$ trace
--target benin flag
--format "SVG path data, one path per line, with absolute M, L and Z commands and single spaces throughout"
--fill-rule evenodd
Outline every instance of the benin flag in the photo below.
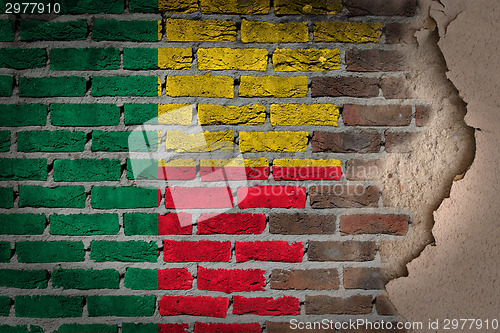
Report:
M 165 125 L 190 125 L 193 117 L 193 106 L 190 104 L 184 104 L 173 103 L 169 104 L 124 104 L 125 122 L 126 125 L 158 125 L 156 124 Z
M 317 160 L 309 159 L 275 159 L 273 162 L 273 176 L 275 180 L 339 180 L 341 176 L 341 161 L 334 159 L 321 159 Z
M 167 180 L 193 180 L 196 176 L 196 163 L 194 159 L 178 159 L 170 161 L 159 160 L 158 165 L 158 179 Z
M 245 159 L 239 158 L 234 159 L 204 159 L 200 161 L 200 172 L 202 181 L 212 181 L 235 180 L 267 180 L 269 175 L 269 161 L 265 158 L 249 158 Z

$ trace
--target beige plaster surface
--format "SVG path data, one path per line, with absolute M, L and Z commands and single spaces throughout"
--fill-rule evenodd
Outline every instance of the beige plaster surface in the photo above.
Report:
M 440 36 L 438 44 L 443 54 L 448 69 L 447 76 L 458 90 L 460 96 L 467 104 L 466 124 L 475 128 L 476 149 L 474 161 L 462 180 L 454 181 L 449 198 L 445 199 L 434 213 L 435 222 L 432 231 L 435 242 L 424 249 L 421 254 L 407 265 L 408 275 L 388 282 L 387 289 L 391 300 L 401 315 L 408 321 L 420 321 L 427 323 L 429 319 L 440 319 L 441 325 L 439 330 L 423 329 L 427 332 L 443 332 L 443 319 L 461 318 L 500 319 L 500 168 L 500 2 L 496 0 L 442 0 L 431 3 L 429 14 L 436 21 Z

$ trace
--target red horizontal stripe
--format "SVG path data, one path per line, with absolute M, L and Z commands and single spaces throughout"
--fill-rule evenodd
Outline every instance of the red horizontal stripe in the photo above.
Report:
M 269 167 L 240 167 L 236 166 L 220 167 L 212 167 L 200 166 L 200 172 L 202 181 L 212 181 L 235 180 L 244 180 L 248 179 L 253 180 L 267 180 L 269 176 Z
M 196 167 L 192 166 L 165 166 L 158 168 L 158 179 L 167 180 L 193 180 L 196 176 Z

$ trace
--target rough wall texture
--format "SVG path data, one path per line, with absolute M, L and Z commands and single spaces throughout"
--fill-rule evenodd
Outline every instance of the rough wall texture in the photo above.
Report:
M 434 214 L 435 224 L 432 230 L 435 240 L 435 246 L 428 246 L 421 255 L 408 265 L 409 276 L 392 281 L 387 286 L 392 302 L 406 319 L 423 321 L 440 319 L 440 328 L 427 331 L 444 331 L 444 319 L 476 318 L 483 321 L 497 319 L 500 309 L 499 261 L 500 255 L 498 218 L 499 212 L 498 192 L 500 188 L 497 166 L 500 156 L 498 145 L 500 134 L 498 128 L 500 123 L 498 90 L 499 86 L 498 48 L 500 40 L 498 19 L 499 10 L 497 1 L 463 1 L 426 2 L 428 12 L 437 22 L 440 36 L 438 45 L 443 53 L 448 69 L 447 75 L 457 88 L 467 105 L 466 123 L 475 128 L 476 152 L 474 162 L 461 181 L 454 182 L 449 198 L 445 199 Z M 489 331 L 484 324 L 479 331 Z M 467 302 L 457 302 L 458 298 Z
M 417 45 L 413 32 L 428 23 L 413 1 L 294 1 L 164 1 L 73 1 L 62 6 L 62 15 L 1 15 L 0 83 L 1 165 L 0 279 L 2 330 L 73 332 L 77 331 L 168 332 L 288 332 L 290 320 L 318 321 L 324 318 L 337 322 L 355 318 L 391 321 L 399 319 L 383 291 L 386 280 L 402 273 L 401 267 L 431 241 L 432 203 L 439 203 L 455 175 L 466 171 L 473 148 L 470 129 L 462 122 L 464 109 L 453 86 L 447 81 L 433 35 L 421 36 Z M 428 182 L 432 178 L 434 191 L 421 191 Z

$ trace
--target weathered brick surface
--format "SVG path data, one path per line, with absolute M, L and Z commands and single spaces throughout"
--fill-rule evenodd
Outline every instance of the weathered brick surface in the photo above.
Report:
M 272 57 L 273 67 L 276 72 L 310 71 L 326 71 L 339 69 L 340 61 L 340 49 L 276 49 L 274 52 Z
M 86 86 L 86 80 L 84 77 L 70 76 L 64 77 L 19 77 L 19 95 L 23 97 L 80 97 L 85 95 L 87 89 Z
M 160 315 L 165 316 L 187 315 L 198 316 L 217 317 L 222 318 L 226 317 L 227 310 L 229 305 L 229 299 L 226 297 L 217 297 L 199 296 L 195 297 L 189 296 L 164 296 L 159 300 Z
M 289 77 L 267 76 L 263 77 L 241 76 L 241 80 L 239 90 L 239 97 L 266 97 L 287 98 L 292 97 L 294 98 L 305 97 L 308 90 L 308 86 L 307 77 L 303 76 Z
M 198 267 L 197 284 L 199 290 L 211 290 L 229 293 L 241 291 L 264 291 L 265 281 L 264 275 L 265 271 L 257 269 L 241 270 L 208 269 L 200 266 Z
M 346 289 L 383 289 L 385 284 L 384 278 L 379 268 L 352 267 L 345 267 L 344 270 L 344 285 Z
M 316 215 L 301 213 L 287 214 L 289 213 L 274 213 L 269 216 L 269 232 L 273 234 L 294 234 L 298 235 L 309 234 L 334 234 L 336 229 L 336 217 L 333 215 Z
M 308 30 L 308 22 L 298 22 L 282 23 L 276 24 L 258 21 L 248 20 L 243 19 L 241 29 L 241 39 L 243 43 L 301 43 L 309 41 Z
M 346 173 L 346 178 L 349 180 L 359 181 L 376 180 L 380 177 L 381 173 L 381 167 L 380 160 L 370 160 L 352 159 L 347 162 Z
M 72 152 L 83 151 L 87 140 L 85 133 L 81 131 L 22 131 L 17 133 L 17 150 L 24 152 Z
M 313 97 L 317 97 L 330 96 L 334 97 L 347 96 L 364 98 L 371 97 L 377 97 L 379 94 L 379 79 L 375 78 L 345 77 L 312 77 L 312 87 L 311 91 Z
M 308 258 L 312 261 L 370 261 L 375 258 L 376 250 L 376 243 L 367 241 L 362 242 L 356 241 L 309 241 Z
M 287 289 L 304 290 L 308 289 L 319 290 L 324 290 L 339 289 L 339 279 L 337 269 L 319 269 L 297 270 L 287 270 L 279 269 L 277 270 L 273 270 L 270 278 L 271 280 L 270 285 L 272 289 L 289 290 Z
M 348 126 L 408 126 L 411 121 L 412 113 L 411 106 L 401 105 L 378 105 L 374 106 L 354 105 L 350 104 L 344 106 L 343 115 L 344 123 Z
M 231 256 L 231 242 L 205 241 L 182 241 L 164 240 L 164 252 L 163 256 L 165 262 L 188 262 L 192 261 L 199 262 L 226 262 L 230 260 Z
M 337 14 L 341 12 L 343 7 L 341 0 L 326 1 L 324 0 L 301 0 L 297 1 L 289 0 L 277 0 L 274 4 L 275 13 L 279 15 L 294 14 Z
M 197 322 L 194 328 L 194 332 L 199 333 L 224 332 L 229 332 L 252 333 L 257 333 L 261 332 L 261 327 L 259 323 L 228 323 L 230 324 L 222 323 L 207 323 Z
M 225 76 L 213 76 L 209 73 L 204 75 L 184 76 L 167 76 L 166 87 L 166 95 L 173 97 L 191 96 L 204 97 L 213 97 L 234 98 L 234 84 L 232 78 Z
M 118 271 L 113 269 L 58 269 L 53 271 L 51 278 L 52 283 L 55 288 L 84 290 L 101 289 L 118 289 L 119 285 L 120 275 Z
M 21 104 L 17 105 L 13 104 L 2 104 L 0 107 L 0 121 L 3 126 L 28 126 L 45 125 L 47 117 L 48 110 L 46 105 L 40 104 Z
M 120 68 L 120 54 L 118 49 L 108 48 L 82 48 L 78 49 L 74 48 L 67 48 L 65 49 L 54 49 L 50 51 L 50 56 L 51 60 L 50 67 L 51 70 L 111 70 Z
M 310 188 L 310 204 L 312 208 L 320 209 L 325 208 L 360 208 L 377 207 L 379 198 L 379 189 L 374 186 L 365 187 L 361 185 L 336 185 L 332 186 L 318 186 Z
M 306 296 L 305 303 L 305 308 L 306 314 L 324 315 L 325 314 L 348 314 L 353 315 L 368 314 L 372 312 L 372 297 L 359 295 L 353 296 L 347 298 L 335 297 L 324 295 L 319 295 L 317 296 Z
M 39 235 L 43 233 L 45 228 L 45 221 L 46 223 L 45 215 L 41 214 L 2 214 L 0 217 L 2 219 L 2 223 L 0 226 L 0 234 L 13 235 Z
M 16 296 L 14 300 L 17 317 L 38 318 L 57 318 L 78 317 L 82 317 L 84 298 L 80 296 L 47 296 Z
M 88 312 L 90 317 L 112 316 L 123 317 L 149 317 L 153 315 L 155 308 L 155 295 L 149 295 L 147 296 L 87 296 L 87 302 Z
M 402 71 L 406 66 L 404 55 L 399 51 L 382 50 L 372 49 L 364 50 L 354 49 L 350 49 L 346 51 L 346 63 L 348 71 L 359 72 L 368 72 L 391 71 Z
M 0 41 L 3 42 L 10 42 L 14 40 L 15 30 L 15 21 L 11 20 L 0 20 Z
M 410 85 L 409 79 L 403 78 L 384 78 L 381 82 L 381 87 L 383 95 L 387 99 L 410 99 L 414 97 L 414 93 Z
M 389 153 L 408 153 L 415 149 L 416 140 L 418 133 L 406 132 L 385 132 L 385 150 Z
M 380 37 L 381 39 L 383 24 L 375 22 L 371 23 L 355 22 L 316 22 L 314 26 L 314 42 L 333 42 L 356 43 L 361 43 L 380 42 Z
M 376 153 L 380 151 L 381 141 L 380 134 L 371 131 L 331 132 L 322 132 L 318 131 L 313 133 L 312 142 L 313 152 L 354 153 Z
M 233 42 L 236 38 L 236 25 L 234 22 L 223 20 L 204 20 L 200 21 L 196 20 L 180 19 L 166 19 L 166 35 L 167 41 L 174 42 L 201 42 L 205 41 L 210 42 Z
M 302 242 L 298 242 L 290 244 L 285 241 L 260 241 L 256 242 L 236 242 L 235 247 L 236 262 L 242 262 L 251 260 L 266 261 L 299 262 L 302 261 L 304 251 Z
M 29 21 L 20 21 L 20 41 L 35 41 L 39 40 L 48 41 L 62 41 L 81 40 L 85 40 L 88 32 L 87 23 L 83 20 L 63 22 L 56 22 L 31 20 Z
M 160 25 L 160 21 L 138 21 L 107 20 L 101 19 L 93 22 L 92 39 L 96 41 L 124 41 L 147 42 L 153 42 L 158 41 L 159 37 L 158 26 Z
M 26 69 L 33 68 L 37 68 L 45 66 L 47 59 L 47 52 L 43 49 L 29 48 L 31 49 L 13 48 L 5 48 L 0 50 L 0 68 Z
M 384 16 L 410 16 L 414 15 L 416 10 L 417 4 L 417 0 L 405 0 L 394 2 L 388 2 L 381 0 L 347 0 L 343 3 L 349 12 L 349 14 L 354 16 L 361 15 Z
M 339 117 L 339 108 L 333 104 L 312 104 L 308 105 L 304 104 L 273 104 L 270 108 L 270 121 L 273 126 L 288 126 L 313 125 L 334 126 L 338 125 L 337 121 Z
M 380 234 L 405 235 L 408 229 L 409 221 L 409 216 L 405 215 L 379 214 L 361 214 L 357 215 L 343 215 L 340 219 L 340 230 L 342 234 Z

